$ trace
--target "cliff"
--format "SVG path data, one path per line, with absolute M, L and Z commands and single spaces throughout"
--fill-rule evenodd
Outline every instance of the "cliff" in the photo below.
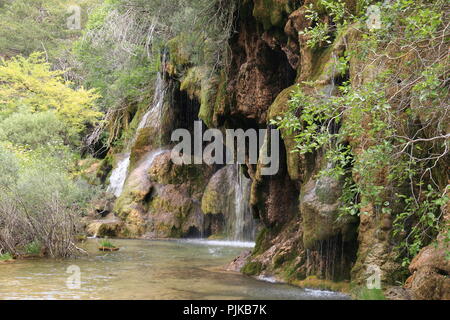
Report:
M 108 172 L 117 166 L 117 154 L 129 153 L 130 164 L 123 190 L 113 202 L 100 204 L 96 207 L 97 214 L 114 213 L 113 234 L 124 237 L 232 237 L 237 215 L 242 210 L 247 238 L 253 238 L 253 230 L 259 230 L 255 248 L 241 271 L 249 275 L 272 275 L 298 285 L 326 287 L 334 289 L 351 288 L 356 296 L 364 295 L 368 281 L 379 281 L 387 298 L 448 299 L 450 290 L 448 251 L 448 213 L 444 205 L 449 199 L 445 196 L 437 198 L 418 184 L 433 185 L 436 194 L 445 195 L 448 182 L 448 154 L 443 151 L 448 145 L 448 115 L 441 104 L 436 112 L 427 108 L 449 96 L 418 97 L 419 83 L 426 87 L 434 77 L 443 80 L 435 85 L 448 93 L 448 84 L 442 75 L 448 73 L 448 59 L 438 39 L 434 42 L 416 34 L 409 51 L 402 41 L 409 28 L 391 23 L 391 36 L 366 30 L 366 9 L 360 0 L 339 1 L 340 7 L 334 7 L 326 1 L 264 0 L 242 0 L 237 7 L 234 18 L 235 29 L 228 40 L 227 61 L 219 67 L 195 63 L 181 35 L 168 41 L 161 71 L 164 88 L 157 88 L 151 109 L 155 118 L 145 118 L 145 110 L 135 113 L 130 125 L 134 130 L 128 142 L 129 149 L 112 149 L 101 165 L 102 179 L 107 183 Z M 202 120 L 205 128 L 238 129 L 280 128 L 282 138 L 279 171 L 275 176 L 261 176 L 262 163 L 242 165 L 175 165 L 170 158 L 170 134 L 174 129 L 183 128 L 193 133 L 194 120 Z M 295 128 L 283 121 L 288 113 L 305 122 Z M 423 223 L 431 225 L 424 233 L 417 232 Z M 420 212 L 434 216 L 424 223 Z M 318 38 L 322 24 L 329 29 Z M 410 198 L 428 207 L 411 205 Z M 442 24 L 431 32 L 442 33 Z M 93 231 L 110 230 L 108 225 Z M 420 148 L 411 150 L 415 142 Z M 406 282 L 404 289 L 397 285 Z M 332 169 L 332 174 L 322 174 Z M 148 123 L 138 126 L 145 119 Z

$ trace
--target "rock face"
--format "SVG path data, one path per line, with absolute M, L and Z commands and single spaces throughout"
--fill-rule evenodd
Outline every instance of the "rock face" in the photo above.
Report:
M 446 240 L 446 229 L 437 237 L 438 244 L 429 246 L 423 249 L 413 260 L 409 267 L 412 276 L 406 282 L 406 286 L 410 291 L 413 299 L 424 300 L 450 300 L 450 260 L 448 256 L 450 251 L 450 245 Z M 445 225 L 450 226 L 450 204 L 443 208 L 443 214 Z
M 329 177 L 322 177 L 316 180 L 312 179 L 303 185 L 300 197 L 300 210 L 303 220 L 303 226 L 304 232 L 303 237 L 303 241 L 305 248 L 310 249 L 318 242 L 340 236 L 343 238 L 343 241 L 353 241 L 356 237 L 357 219 L 352 219 L 352 217 L 339 217 L 339 208 L 341 204 L 339 200 L 342 194 L 342 182 L 338 181 Z
M 203 213 L 226 223 L 222 227 L 222 234 L 228 239 L 249 241 L 254 239 L 257 226 L 255 222 L 249 205 L 250 189 L 251 180 L 245 177 L 240 169 L 238 165 L 227 165 L 215 173 L 209 182 L 203 194 L 201 206 Z
M 231 109 L 231 115 L 222 114 L 221 117 L 228 116 L 238 119 L 243 116 L 247 121 L 253 120 L 259 123 L 265 123 L 268 109 L 278 94 L 292 83 L 295 77 L 295 72 L 276 39 L 260 27 L 251 12 L 259 12 L 258 8 L 265 7 L 261 0 L 253 6 L 252 2 L 248 1 L 241 10 L 242 16 L 238 23 L 237 36 L 231 40 L 233 55 L 232 66 L 230 70 L 227 93 L 231 94 L 230 103 L 233 107 Z M 269 14 L 274 18 L 266 17 L 267 9 L 262 10 L 260 18 L 270 24 L 272 20 L 276 23 L 284 23 L 282 18 L 285 13 L 284 5 L 280 5 L 275 1 L 269 1 L 277 8 L 275 12 Z
M 297 86 L 306 95 L 312 96 L 320 93 L 330 97 L 338 94 L 337 86 L 348 80 L 356 86 L 360 86 L 384 71 L 368 68 L 365 62 L 352 58 L 348 74 L 340 74 L 336 67 L 336 61 L 346 57 L 346 51 L 357 50 L 358 30 L 351 26 L 332 39 L 332 43 L 321 50 L 308 48 L 308 36 L 299 32 L 312 25 L 307 17 L 309 6 L 317 4 L 316 0 L 297 1 L 291 0 L 243 0 L 236 21 L 236 32 L 230 40 L 231 61 L 227 69 L 212 73 L 206 66 L 192 66 L 180 40 L 174 37 L 168 44 L 169 58 L 164 70 L 172 83 L 172 98 L 165 100 L 165 107 L 169 112 L 162 121 L 162 128 L 148 128 L 137 132 L 131 151 L 131 166 L 122 194 L 115 202 L 114 209 L 102 204 L 97 211 L 114 212 L 121 220 L 108 216 L 110 220 L 94 221 L 89 228 L 91 233 L 150 238 L 187 237 L 222 237 L 233 238 L 232 232 L 241 211 L 250 210 L 242 220 L 244 233 L 251 233 L 256 219 L 262 223 L 254 251 L 241 255 L 227 269 L 251 275 L 274 275 L 292 282 L 313 279 L 350 282 L 363 287 L 376 269 L 389 299 L 450 299 L 448 248 L 444 234 L 439 235 L 439 247 L 429 246 L 422 250 L 410 266 L 411 275 L 405 288 L 391 287 L 404 277 L 394 249 L 397 243 L 393 233 L 394 215 L 403 209 L 395 206 L 390 214 L 385 213 L 371 200 L 360 212 L 360 217 L 341 216 L 340 212 L 343 181 L 317 174 L 330 164 L 324 158 L 324 149 L 303 155 L 295 151 L 295 135 L 281 129 L 280 171 L 274 176 L 261 176 L 262 163 L 237 166 L 231 165 L 175 165 L 170 158 L 171 143 L 167 138 L 172 128 L 184 128 L 192 133 L 194 120 L 202 119 L 206 127 L 215 127 L 221 130 L 232 128 L 271 128 L 271 120 L 289 111 L 289 100 L 293 89 Z M 387 170 L 383 168 L 375 176 L 387 191 L 381 195 L 383 201 L 391 201 L 399 187 L 389 184 Z M 342 142 L 353 147 L 356 158 L 369 139 L 365 136 L 359 140 L 350 138 Z M 344 1 L 348 11 L 355 12 L 358 1 Z M 320 14 L 320 22 L 330 22 L 331 17 Z M 168 146 L 163 150 L 157 148 L 162 144 Z M 448 221 L 449 212 L 445 210 L 444 215 Z M 357 183 L 360 177 L 350 177 Z
M 111 214 L 103 219 L 98 220 L 94 220 L 89 223 L 86 230 L 89 236 L 104 238 L 105 237 L 115 237 L 121 234 L 123 226 L 123 222 L 112 214 Z

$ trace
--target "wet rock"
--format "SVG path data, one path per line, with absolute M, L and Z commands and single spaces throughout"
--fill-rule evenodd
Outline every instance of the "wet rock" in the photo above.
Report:
M 226 215 L 234 210 L 234 173 L 235 169 L 231 166 L 226 166 L 215 173 L 209 181 L 203 194 L 202 201 L 202 209 L 205 214 L 222 214 Z
M 215 173 L 211 178 L 203 194 L 201 205 L 203 213 L 214 216 L 219 215 L 219 218 L 211 221 L 216 223 L 223 221 L 224 225 L 220 227 L 228 237 L 233 237 L 237 240 L 253 240 L 255 232 L 257 227 L 249 204 L 250 198 L 251 179 L 249 179 L 242 173 L 242 169 L 235 165 L 227 165 Z M 240 233 L 236 231 L 236 223 L 242 222 Z M 242 221 L 237 221 L 239 215 Z
M 89 223 L 86 230 L 89 236 L 100 237 L 116 237 L 120 235 L 123 229 L 124 223 L 117 217 L 113 214 L 109 214 L 108 216 L 103 219 L 99 220 L 94 220 Z
M 237 257 L 228 265 L 225 268 L 226 271 L 238 272 L 239 273 L 246 263 L 248 259 L 251 255 L 251 251 L 248 250 L 243 252 Z
M 304 229 L 303 241 L 306 249 L 311 249 L 317 241 L 323 241 L 337 236 L 342 235 L 344 241 L 350 241 L 356 237 L 357 218 L 349 217 L 343 217 L 339 215 L 339 208 L 341 204 L 339 199 L 342 193 L 342 182 L 329 177 L 322 177 L 317 180 L 312 179 L 302 187 L 300 198 L 300 211 L 303 218 L 303 231 Z
M 384 293 L 386 299 L 391 300 L 411 300 L 411 295 L 410 290 L 400 287 L 390 287 L 392 288 L 388 288 Z
M 415 257 L 409 267 L 412 276 L 407 281 L 405 287 L 410 289 L 413 299 L 440 300 L 450 300 L 450 261 L 448 258 L 448 252 L 450 252 L 450 245 L 447 240 L 447 236 L 448 228 L 444 228 L 437 238 L 437 245 L 431 245 L 421 250 L 419 254 Z M 443 218 L 443 225 L 450 226 L 450 202 L 442 208 Z
M 446 258 L 446 248 L 437 248 L 433 246 L 429 246 L 421 251 L 412 262 L 409 268 L 412 274 L 412 275 L 407 281 L 406 287 L 410 289 L 413 299 L 424 300 L 450 300 L 450 262 Z

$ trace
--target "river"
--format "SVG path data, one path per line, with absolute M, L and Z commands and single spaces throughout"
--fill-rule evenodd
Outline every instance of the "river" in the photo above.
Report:
M 84 245 L 89 254 L 75 259 L 65 260 L 36 259 L 32 260 L 22 260 L 9 264 L 0 264 L 0 299 L 141 299 L 145 300 L 156 299 L 193 299 L 249 299 L 253 300 L 336 299 L 348 299 L 344 295 L 323 291 L 303 289 L 284 284 L 278 284 L 254 279 L 240 274 L 221 271 L 224 266 L 248 247 L 248 243 L 239 244 L 226 242 L 182 241 L 114 240 L 114 244 L 120 247 L 120 251 L 112 253 L 102 253 L 97 250 L 97 240 L 91 239 Z M 70 289 L 67 285 L 67 278 L 74 275 L 66 272 L 72 266 L 71 270 L 80 270 L 81 288 Z

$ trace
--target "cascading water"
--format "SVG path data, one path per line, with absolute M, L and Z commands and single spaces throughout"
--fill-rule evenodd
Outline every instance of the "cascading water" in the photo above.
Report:
M 137 132 L 151 125 L 160 129 L 161 130 L 162 123 L 163 109 L 167 88 L 162 72 L 159 72 L 155 84 L 155 91 L 152 105 L 144 115 L 138 126 Z M 130 163 L 130 158 L 131 154 L 127 153 L 125 158 L 118 162 L 117 168 L 113 170 L 110 179 L 110 183 L 106 191 L 113 193 L 118 198 L 122 193 L 127 176 Z M 145 168 L 146 163 L 150 163 L 150 167 L 156 156 L 164 151 L 159 150 L 156 152 L 150 152 L 143 161 Z M 137 138 L 137 134 L 136 134 L 130 144 L 131 147 L 135 142 Z M 163 59 L 164 63 L 166 58 L 164 54 Z M 153 158 L 151 157 L 155 154 Z
M 152 167 L 153 163 L 158 156 L 169 150 L 161 149 L 157 149 L 149 152 L 145 155 L 145 156 L 136 167 L 130 174 L 130 177 L 135 183 L 140 180 L 147 180 L 148 174 L 147 175 L 148 170 Z M 141 181 L 141 184 L 145 184 L 145 181 Z
M 151 124 L 152 126 L 161 128 L 162 117 L 164 102 L 166 94 L 167 88 L 166 83 L 161 72 L 159 72 L 156 81 L 155 86 L 155 90 L 153 102 L 151 107 L 144 115 L 138 126 L 138 131 L 147 127 Z
M 251 179 L 247 178 L 242 171 L 242 167 L 237 163 L 235 166 L 234 201 L 234 212 L 235 216 L 234 219 L 232 236 L 234 241 L 252 241 L 255 237 L 255 224 L 249 203 L 250 199 Z
M 127 175 L 128 169 L 130 162 L 130 155 L 128 152 L 126 155 L 125 153 L 125 158 L 119 161 L 116 169 L 113 170 L 109 180 L 110 180 L 110 183 L 107 189 L 107 192 L 113 193 L 116 197 L 120 196 L 123 190 L 124 185 Z

